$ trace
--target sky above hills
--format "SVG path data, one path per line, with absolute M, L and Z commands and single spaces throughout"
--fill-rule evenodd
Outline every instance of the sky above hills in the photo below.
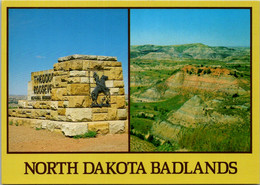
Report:
M 212 46 L 243 46 L 250 47 L 250 9 L 132 9 L 130 12 L 131 18 L 131 22 L 130 26 L 131 30 L 131 45 L 142 45 L 146 44 L 163 45 L 173 45 L 195 43 L 201 43 Z
M 22 95 L 27 95 L 27 84 L 31 77 L 31 72 L 52 69 L 54 63 L 58 62 L 58 58 L 74 54 L 116 56 L 120 62 L 122 62 L 125 87 L 126 93 L 128 88 L 128 13 L 127 9 L 9 9 L 9 85 L 9 94 Z

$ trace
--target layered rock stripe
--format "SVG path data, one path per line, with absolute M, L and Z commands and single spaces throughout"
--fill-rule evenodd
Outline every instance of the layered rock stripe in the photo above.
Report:
M 73 55 L 65 57 L 58 58 L 58 63 L 54 64 L 53 69 L 31 73 L 31 80 L 28 84 L 28 100 L 19 100 L 19 109 L 9 109 L 9 116 L 18 118 L 9 118 L 9 122 L 11 120 L 18 121 L 20 125 L 30 122 L 30 126 L 44 128 L 46 124 L 50 128 L 57 124 L 61 125 L 58 129 L 68 136 L 82 134 L 82 130 L 85 132 L 89 130 L 94 130 L 101 134 L 114 133 L 121 133 L 126 132 L 127 125 L 127 110 L 125 102 L 124 86 L 122 68 L 121 62 L 118 62 L 116 57 L 85 55 Z M 94 71 L 101 77 L 103 74 L 109 78 L 104 82 L 110 90 L 110 107 L 91 107 L 92 102 L 91 93 L 97 85 L 93 77 Z M 99 93 L 97 102 L 100 103 L 105 94 Z M 54 129 L 48 129 L 52 131 Z

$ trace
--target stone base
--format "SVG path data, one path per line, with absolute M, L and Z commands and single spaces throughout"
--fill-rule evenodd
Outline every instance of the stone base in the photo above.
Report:
M 45 120 L 35 119 L 25 118 L 9 117 L 9 124 L 15 125 L 17 126 L 21 125 L 28 126 L 34 128 L 40 129 L 44 129 L 48 130 L 52 132 L 58 132 L 63 134 L 66 136 L 71 136 L 80 135 L 85 133 L 89 131 L 95 131 L 99 134 L 115 134 L 126 133 L 128 128 L 128 121 L 126 120 L 106 121 L 84 122 L 67 122 L 59 121 Z

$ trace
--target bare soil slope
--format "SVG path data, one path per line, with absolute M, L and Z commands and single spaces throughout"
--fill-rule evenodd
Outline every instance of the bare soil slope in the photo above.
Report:
M 109 134 L 104 136 L 100 135 L 95 138 L 79 139 L 69 138 L 57 133 L 50 132 L 45 130 L 35 130 L 35 129 L 23 126 L 19 126 L 9 125 L 9 151 L 12 152 L 119 152 L 128 151 L 128 134 L 114 134 L 116 135 Z

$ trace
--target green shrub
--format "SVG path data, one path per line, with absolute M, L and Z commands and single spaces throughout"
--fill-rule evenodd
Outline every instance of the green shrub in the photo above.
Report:
M 234 93 L 232 97 L 235 98 L 240 96 L 236 93 L 235 94 Z
M 38 127 L 34 128 L 37 130 L 41 130 L 43 128 L 36 128 Z
M 13 121 L 11 121 L 10 120 L 9 125 L 13 125 Z
M 161 144 L 160 140 L 154 138 L 151 143 L 155 146 L 157 147 L 161 145 Z
M 173 144 L 169 141 L 165 142 L 164 144 L 157 147 L 156 151 L 163 152 L 172 152 L 178 149 L 179 148 L 177 144 L 175 143 Z
M 161 83 L 163 81 L 159 80 L 156 82 L 156 85 Z
M 140 133 L 136 134 L 137 137 L 143 140 L 145 139 L 144 135 L 143 135 Z
M 199 75 L 203 70 L 199 68 L 197 72 Z
M 211 70 L 209 68 L 205 70 L 204 69 L 203 74 L 210 74 L 211 72 Z
M 208 68 L 206 71 L 207 74 L 210 74 L 211 72 L 210 68 L 209 70 Z
M 150 142 L 152 142 L 153 138 L 154 139 L 153 135 L 149 135 L 148 139 L 146 139 Z
M 148 139 L 146 140 L 151 143 L 155 146 L 157 147 L 161 145 L 161 144 L 160 140 L 159 140 L 155 138 L 154 137 L 153 135 L 149 135 Z
M 74 139 L 85 138 L 92 138 L 96 137 L 97 133 L 94 131 L 90 131 L 86 132 L 86 133 L 81 135 L 77 135 L 73 136 Z

